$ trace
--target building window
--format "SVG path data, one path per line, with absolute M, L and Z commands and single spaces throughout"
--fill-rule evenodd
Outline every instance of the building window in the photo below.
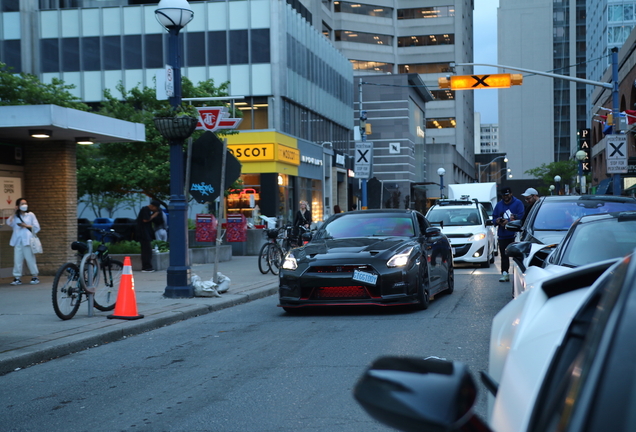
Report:
M 433 34 L 435 35 L 408 36 L 398 37 L 398 47 L 426 46 L 445 45 L 454 44 L 454 34 Z
M 391 73 L 393 70 L 393 64 L 389 63 L 376 62 L 372 61 L 354 60 L 350 60 L 353 66 L 353 70 L 360 70 L 380 72 L 387 73 Z
M 186 53 L 184 64 L 191 67 L 200 66 L 206 66 L 205 51 L 205 32 L 193 32 L 187 34 L 187 44 L 185 45 Z
M 456 128 L 456 122 L 455 118 L 430 118 L 432 119 L 427 119 L 426 128 L 429 129 Z
M 334 1 L 334 12 L 339 13 L 348 13 L 369 16 L 379 17 L 392 18 L 393 14 L 393 8 L 388 7 L 368 5 L 359 3 L 355 3 L 340 1 Z
M 141 39 L 141 35 L 124 35 L 124 69 L 142 69 L 142 58 Z
M 226 31 L 212 31 L 207 33 L 208 45 L 208 66 L 227 65 L 227 58 Z
M 12 68 L 12 73 L 18 73 L 22 72 L 21 63 L 21 47 L 20 40 L 6 40 L 2 42 L 2 50 L 3 58 L 4 62 L 7 66 Z
M 97 71 L 101 70 L 101 65 L 100 54 L 101 50 L 100 45 L 100 39 L 97 37 L 86 37 L 82 39 L 82 69 L 86 71 Z
M 62 41 L 62 72 L 71 72 L 80 71 L 79 38 L 63 38 Z
M 335 41 L 352 42 L 382 45 L 387 45 L 392 46 L 393 36 L 387 35 L 381 35 L 373 33 L 356 32 L 352 31 L 342 30 L 335 30 Z
M 398 73 L 416 73 L 420 74 L 431 73 L 442 73 L 451 72 L 452 70 L 449 63 L 423 63 L 419 64 L 403 64 L 398 66 Z
M 454 95 L 456 93 L 452 90 L 447 89 L 443 90 L 431 90 L 431 92 L 435 100 L 455 100 Z
M 230 64 L 249 64 L 248 38 L 248 34 L 247 30 L 230 30 L 229 34 L 230 48 Z
M 270 29 L 251 29 L 250 33 L 251 63 L 270 63 Z
M 455 17 L 455 11 L 454 6 L 437 6 L 435 7 L 426 7 L 418 8 L 402 9 L 398 9 L 397 15 L 399 20 L 404 19 L 438 18 L 445 17 Z
M 104 65 L 104 70 L 117 70 L 121 69 L 121 36 L 104 36 L 102 42 L 102 47 L 103 53 L 102 53 Z

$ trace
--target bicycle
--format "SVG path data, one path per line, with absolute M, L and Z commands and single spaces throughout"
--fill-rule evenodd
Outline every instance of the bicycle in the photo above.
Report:
M 71 245 L 71 249 L 76 251 L 76 262 L 68 262 L 62 265 L 56 273 L 52 288 L 52 302 L 55 313 L 61 320 L 69 320 L 76 314 L 82 302 L 93 296 L 93 307 L 101 311 L 110 311 L 114 309 L 123 268 L 123 262 L 110 258 L 106 244 L 100 244 L 96 251 L 93 251 L 92 239 L 86 242 L 74 241 Z M 122 237 L 112 230 L 108 231 L 94 228 L 92 230 L 117 237 Z M 89 317 L 93 309 L 89 308 Z
M 275 275 L 279 275 L 279 268 L 282 263 L 284 254 L 282 249 L 277 240 L 284 232 L 284 228 L 278 229 L 269 229 L 265 230 L 265 234 L 267 237 L 267 242 L 260 249 L 258 263 L 259 270 L 263 275 L 270 271 Z

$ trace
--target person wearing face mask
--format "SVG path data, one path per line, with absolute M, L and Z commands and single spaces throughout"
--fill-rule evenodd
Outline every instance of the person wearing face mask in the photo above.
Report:
M 14 280 L 10 285 L 18 285 L 23 284 L 21 280 L 23 267 L 23 262 L 26 261 L 32 277 L 30 283 L 35 284 L 39 283 L 38 274 L 38 269 L 35 257 L 30 245 L 30 240 L 32 236 L 40 231 L 40 225 L 34 213 L 28 211 L 28 205 L 27 200 L 23 198 L 19 198 L 16 202 L 16 212 L 7 219 L 7 225 L 13 227 L 13 232 L 10 241 L 10 246 L 14 247 L 14 265 L 13 272 Z
M 510 187 L 506 187 L 501 190 L 502 200 L 497 203 L 493 211 L 493 219 L 498 228 L 497 231 L 498 242 L 501 259 L 501 269 L 502 275 L 499 280 L 501 282 L 509 282 L 509 274 L 508 274 L 510 263 L 509 257 L 506 255 L 505 250 L 508 245 L 514 242 L 515 236 L 515 232 L 505 229 L 507 222 L 514 220 L 522 220 L 525 213 L 523 203 L 512 195 L 512 191 Z

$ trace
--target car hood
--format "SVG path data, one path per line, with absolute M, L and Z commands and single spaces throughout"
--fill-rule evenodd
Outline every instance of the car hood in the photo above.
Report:
M 402 237 L 363 237 L 359 238 L 353 238 L 326 240 L 316 240 L 311 242 L 302 248 L 295 250 L 294 253 L 297 259 L 337 259 L 357 257 L 366 258 L 381 255 L 391 256 L 403 247 L 412 243 L 410 239 Z
M 455 234 L 469 234 L 482 233 L 486 231 L 486 227 L 479 225 L 472 225 L 470 226 L 449 226 L 451 227 L 446 226 L 442 228 L 442 233 L 448 236 Z

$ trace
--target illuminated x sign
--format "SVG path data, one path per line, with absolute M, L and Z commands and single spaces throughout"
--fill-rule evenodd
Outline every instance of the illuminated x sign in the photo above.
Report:
M 449 88 L 453 90 L 468 90 L 486 88 L 507 88 L 516 85 L 521 85 L 524 77 L 520 74 L 492 74 L 490 75 L 470 75 L 443 77 L 438 79 L 439 87 L 442 88 Z

